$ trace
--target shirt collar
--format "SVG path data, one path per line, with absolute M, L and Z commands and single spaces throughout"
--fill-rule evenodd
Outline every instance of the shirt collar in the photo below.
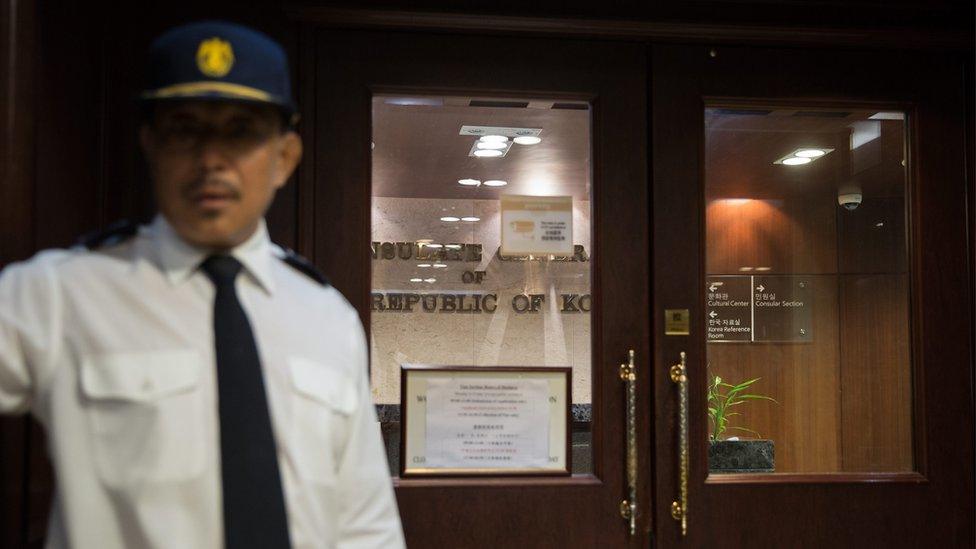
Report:
M 170 282 L 175 285 L 186 281 L 198 268 L 201 263 L 211 252 L 206 249 L 192 245 L 183 240 L 160 213 L 153 221 L 150 227 L 161 268 Z M 273 293 L 275 286 L 272 274 L 273 248 L 269 238 L 265 221 L 262 218 L 256 231 L 244 242 L 232 249 L 229 254 L 241 262 L 246 272 L 269 294 Z

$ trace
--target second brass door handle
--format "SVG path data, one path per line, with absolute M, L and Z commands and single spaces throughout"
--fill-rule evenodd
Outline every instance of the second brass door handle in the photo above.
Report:
M 673 365 L 670 369 L 670 377 L 672 381 L 678 387 L 679 403 L 679 445 L 678 449 L 679 465 L 679 497 L 671 504 L 671 513 L 673 518 L 681 524 L 682 537 L 687 535 L 688 515 L 689 438 L 688 431 L 688 380 L 686 364 L 686 352 L 680 352 L 680 363 Z
M 637 478 L 638 472 L 636 414 L 636 379 L 635 350 L 629 350 L 629 363 L 620 365 L 619 375 L 625 386 L 626 430 L 626 454 L 627 498 L 620 503 L 620 514 L 628 523 L 630 536 L 636 535 L 637 497 Z

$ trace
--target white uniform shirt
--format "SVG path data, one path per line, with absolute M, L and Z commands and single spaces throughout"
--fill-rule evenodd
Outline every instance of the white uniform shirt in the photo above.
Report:
M 27 262 L 11 265 L 0 274 L 0 412 L 31 411 L 46 428 L 57 484 L 47 547 L 84 549 L 149 548 L 220 548 L 223 543 L 219 425 L 213 328 L 213 284 L 197 267 L 207 254 L 184 243 L 161 216 L 130 240 L 94 251 L 46 251 Z M 358 315 L 335 288 L 321 286 L 280 259 L 263 223 L 258 231 L 231 253 L 245 266 L 237 281 L 237 293 L 250 321 L 261 359 L 278 454 L 292 543 L 295 548 L 396 548 L 404 544 L 382 442 L 368 387 L 366 343 Z

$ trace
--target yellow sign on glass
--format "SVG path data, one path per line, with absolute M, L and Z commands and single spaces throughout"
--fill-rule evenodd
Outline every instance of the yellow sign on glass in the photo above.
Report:
M 501 200 L 501 256 L 519 256 L 532 255 L 562 257 L 572 256 L 574 252 L 573 239 L 573 196 L 546 196 L 502 195 Z

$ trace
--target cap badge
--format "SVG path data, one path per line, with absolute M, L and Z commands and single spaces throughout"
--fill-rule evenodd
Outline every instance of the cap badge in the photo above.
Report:
M 209 77 L 219 78 L 225 76 L 232 68 L 234 61 L 234 55 L 230 42 L 215 37 L 202 41 L 199 46 L 196 57 L 198 67 L 203 74 Z

